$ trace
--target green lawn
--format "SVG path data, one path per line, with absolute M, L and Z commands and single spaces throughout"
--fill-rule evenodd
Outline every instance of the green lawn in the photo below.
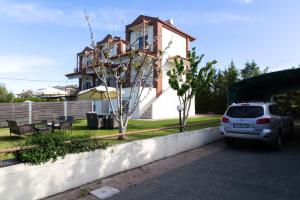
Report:
M 69 139 L 86 137 L 106 135 L 116 134 L 118 133 L 118 129 L 112 130 L 92 130 L 87 128 L 86 124 L 86 120 L 76 120 L 73 125 L 73 132 L 67 131 L 66 135 Z M 178 119 L 170 119 L 166 120 L 130 120 L 128 125 L 127 132 L 144 130 L 149 129 L 161 128 L 171 126 L 178 125 Z M 26 141 L 26 138 L 31 137 L 31 134 L 20 137 L 13 134 L 10 138 L 8 128 L 0 128 L 0 149 L 19 146 Z M 176 133 L 180 131 L 177 128 L 175 129 L 162 130 L 158 132 L 147 132 L 140 134 L 136 134 L 128 136 L 125 140 L 121 141 L 116 139 L 109 139 L 108 141 L 111 143 L 117 143 L 129 141 L 131 140 L 142 139 Z M 207 125 L 202 125 L 193 127 L 192 129 L 199 129 L 207 127 L 219 125 L 219 122 L 214 122 L 220 118 L 218 117 L 199 117 L 193 118 L 188 119 L 188 124 L 194 123 L 207 122 L 212 122 Z M 58 134 L 64 134 L 57 131 L 55 132 Z

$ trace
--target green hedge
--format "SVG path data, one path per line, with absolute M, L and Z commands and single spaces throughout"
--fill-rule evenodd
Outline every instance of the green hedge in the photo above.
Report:
M 36 145 L 36 147 L 16 153 L 17 159 L 23 162 L 29 162 L 34 164 L 38 164 L 46 162 L 50 160 L 55 161 L 59 157 L 63 157 L 67 154 L 72 153 L 77 153 L 89 151 L 93 151 L 97 149 L 105 149 L 109 144 L 106 142 L 90 138 L 82 139 L 81 140 L 77 139 L 70 140 L 70 143 L 64 143 L 67 139 L 65 135 L 61 133 L 55 134 L 37 134 L 32 137 L 28 138 L 24 146 Z

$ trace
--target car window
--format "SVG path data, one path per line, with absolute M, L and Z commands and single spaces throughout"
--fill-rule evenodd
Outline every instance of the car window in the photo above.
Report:
M 226 114 L 227 114 L 227 116 L 234 118 L 256 118 L 262 116 L 264 114 L 264 110 L 262 106 L 231 106 L 228 110 Z
M 269 108 L 270 113 L 273 115 L 281 115 L 281 113 L 278 106 L 276 105 L 270 105 Z

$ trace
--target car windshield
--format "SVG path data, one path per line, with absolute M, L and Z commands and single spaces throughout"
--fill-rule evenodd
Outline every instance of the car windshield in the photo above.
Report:
M 264 110 L 262 106 L 233 106 L 229 108 L 226 114 L 227 114 L 227 116 L 234 118 L 256 118 L 262 116 L 264 114 Z

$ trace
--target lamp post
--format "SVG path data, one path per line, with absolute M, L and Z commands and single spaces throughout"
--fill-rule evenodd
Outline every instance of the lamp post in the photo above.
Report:
M 180 132 L 182 132 L 182 124 L 181 113 L 183 109 L 182 105 L 178 105 L 177 108 L 177 109 L 179 113 L 179 120 L 180 128 Z

